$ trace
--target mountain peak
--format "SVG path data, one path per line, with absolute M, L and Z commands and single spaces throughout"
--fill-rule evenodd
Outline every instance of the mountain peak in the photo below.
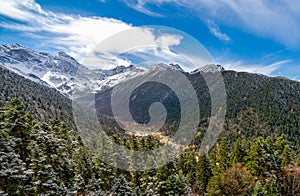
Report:
M 68 59 L 75 60 L 75 59 L 66 53 L 61 51 L 57 53 L 57 56 L 60 57 L 67 58 Z
M 0 51 L 6 51 L 19 49 L 23 49 L 30 50 L 30 49 L 17 43 L 12 43 L 14 44 L 1 44 L 0 47 Z
M 222 66 L 218 64 L 210 64 L 206 65 L 202 67 L 190 72 L 191 74 L 195 74 L 200 72 L 205 73 L 213 73 L 224 72 L 225 70 L 226 69 Z
M 99 80 L 103 80 L 107 78 L 108 77 L 120 74 L 127 72 L 137 73 L 145 71 L 145 69 L 141 67 L 136 66 L 131 64 L 132 65 L 127 66 L 121 65 L 119 65 L 112 69 L 106 70 L 102 70 L 102 71 L 99 77 Z
M 184 72 L 184 70 L 179 66 L 181 65 L 171 63 L 171 64 L 168 65 L 163 63 L 158 63 L 160 64 L 157 64 L 152 68 L 157 69 L 164 69 L 162 70 L 170 69 L 182 72 Z

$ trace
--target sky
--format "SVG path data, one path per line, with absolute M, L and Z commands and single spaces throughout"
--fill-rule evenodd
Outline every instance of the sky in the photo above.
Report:
M 203 0 L 119 0 L 80 0 L 76 1 L 64 0 L 0 0 L 0 44 L 19 43 L 32 49 L 47 52 L 54 54 L 60 51 L 64 51 L 74 57 L 80 62 L 89 66 L 86 60 L 90 53 L 100 45 L 112 39 L 116 35 L 123 38 L 120 42 L 126 44 L 126 47 L 118 47 L 117 43 L 112 44 L 115 48 L 107 47 L 99 52 L 98 58 L 109 59 L 114 56 L 113 60 L 106 68 L 110 68 L 118 64 L 142 63 L 141 57 L 145 61 L 152 62 L 155 55 L 155 60 L 175 63 L 186 64 L 186 60 L 181 55 L 186 55 L 195 59 L 206 59 L 208 63 L 212 59 L 215 63 L 220 64 L 228 70 L 244 71 L 263 74 L 271 76 L 283 76 L 295 80 L 300 80 L 300 2 L 292 0 Z M 102 54 L 112 55 L 104 58 Z M 186 67 L 191 69 L 195 67 L 188 65 Z M 143 47 L 137 47 L 139 43 Z M 135 50 L 129 50 L 130 46 Z M 136 44 L 132 45 L 133 39 Z

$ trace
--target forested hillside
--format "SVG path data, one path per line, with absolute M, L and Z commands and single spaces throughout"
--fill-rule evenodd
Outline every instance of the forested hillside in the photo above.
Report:
M 261 136 L 265 137 L 270 136 L 279 136 L 286 133 L 288 139 L 298 148 L 300 147 L 300 131 L 299 127 L 300 111 L 300 83 L 298 82 L 283 78 L 269 77 L 262 75 L 243 72 L 227 71 L 223 71 L 222 74 L 226 89 L 227 103 L 225 124 L 223 129 L 222 136 L 229 138 L 230 142 L 234 142 L 237 138 L 249 138 Z M 192 84 L 199 98 L 200 118 L 199 132 L 203 136 L 208 126 L 209 119 L 211 112 L 211 100 L 208 88 L 202 74 L 212 75 L 214 73 L 201 73 L 191 74 L 185 73 Z M 167 94 L 165 89 L 154 83 L 150 83 L 139 91 L 134 91 L 132 97 L 136 97 L 131 103 L 131 109 L 136 116 L 145 121 L 149 120 L 148 107 L 155 100 L 146 98 L 153 94 L 157 96 Z M 171 93 L 167 96 L 161 96 L 160 102 L 164 104 L 168 111 L 167 125 L 162 128 L 161 132 L 169 133 L 176 130 L 176 124 L 180 119 L 180 106 L 175 95 Z M 97 93 L 96 104 L 98 112 L 112 117 L 112 113 L 110 105 L 111 101 L 110 97 L 111 89 Z M 196 140 L 196 144 L 200 143 L 202 136 Z
M 0 66 L 0 76 L 1 80 L 0 85 L 0 100 L 4 103 L 8 102 L 11 98 L 18 98 L 26 103 L 25 110 L 32 112 L 33 116 L 40 120 L 47 120 L 56 118 L 65 121 L 65 123 L 72 125 L 73 128 L 74 126 L 72 114 L 72 104 L 71 100 L 61 94 L 56 90 L 36 83 L 31 80 L 27 79 L 12 72 L 7 69 Z
M 48 195 L 168 195 L 206 194 L 213 195 L 300 195 L 300 166 L 300 160 L 295 154 L 285 135 L 277 137 L 257 138 L 249 140 L 239 139 L 231 144 L 225 138 L 207 155 L 203 154 L 192 147 L 187 149 L 166 166 L 156 169 L 148 170 L 141 172 L 134 172 L 124 171 L 105 164 L 97 157 L 97 150 L 93 154 L 86 149 L 78 133 L 59 121 L 39 122 L 28 112 L 24 112 L 24 105 L 19 99 L 12 99 L 5 105 L 0 107 L 0 118 L 1 122 L 0 131 L 0 194 L 37 195 L 43 194 Z M 154 137 L 138 138 L 133 136 L 128 139 L 115 134 L 111 136 L 116 143 L 133 150 L 149 150 L 159 146 L 159 141 Z M 141 164 L 134 161 L 128 164 Z M 122 154 L 115 154 L 112 156 L 122 156 Z M 159 160 L 148 160 L 152 163 Z
M 192 74 L 188 76 L 196 90 L 199 98 L 201 112 L 201 119 L 198 131 L 193 142 L 190 146 L 186 146 L 181 154 L 175 156 L 173 161 L 163 167 L 139 172 L 121 170 L 105 163 L 99 158 L 99 154 L 106 142 L 98 138 L 98 149 L 88 147 L 73 123 L 71 109 L 71 101 L 53 89 L 42 86 L 1 68 L 1 77 L 5 79 L 1 83 L 0 132 L 0 195 L 137 195 L 279 195 L 300 195 L 299 117 L 300 99 L 300 83 L 282 78 L 272 78 L 260 75 L 228 71 L 222 72 L 227 92 L 227 111 L 224 129 L 218 141 L 209 153 L 200 152 L 198 147 L 206 130 L 210 112 L 210 100 L 207 87 L 200 74 Z M 101 121 L 114 142 L 134 151 L 149 150 L 156 148 L 162 144 L 161 138 L 157 135 L 142 137 L 124 134 L 121 129 L 117 128 L 111 117 L 106 118 L 102 116 Z M 124 156 L 121 151 L 117 153 L 113 149 L 104 153 L 111 156 L 112 160 Z M 109 101 L 109 91 L 104 91 L 97 99 Z M 146 164 L 155 164 L 160 161 L 150 157 Z M 137 99 L 133 106 L 137 107 L 146 100 Z M 133 168 L 140 162 L 132 161 L 129 165 Z M 166 104 L 171 106 L 174 102 L 171 98 Z M 169 122 L 176 118 L 176 115 L 170 115 Z M 174 127 L 166 125 L 165 130 Z M 136 109 L 143 114 L 144 110 Z

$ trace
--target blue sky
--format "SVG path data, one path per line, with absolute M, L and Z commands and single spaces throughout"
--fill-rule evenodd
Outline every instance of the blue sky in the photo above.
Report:
M 80 61 L 98 44 L 112 35 L 131 28 L 138 28 L 145 25 L 161 25 L 175 28 L 192 36 L 202 44 L 212 56 L 215 62 L 221 64 L 227 69 L 260 73 L 273 76 L 281 75 L 296 80 L 300 80 L 300 5 L 297 1 L 289 0 L 282 1 L 278 0 L 271 1 L 263 0 L 202 0 L 192 1 L 178 0 L 174 1 L 168 0 L 128 0 L 122 1 L 102 0 L 80 0 L 76 1 L 62 0 L 0 0 L 0 43 L 19 43 L 37 50 L 55 53 L 61 50 L 65 51 Z M 172 49 L 185 39 L 177 39 L 176 34 L 172 37 L 163 34 L 160 39 L 167 40 L 166 48 Z M 154 31 L 147 31 L 147 38 L 151 39 L 158 36 Z M 155 34 L 151 37 L 150 33 Z

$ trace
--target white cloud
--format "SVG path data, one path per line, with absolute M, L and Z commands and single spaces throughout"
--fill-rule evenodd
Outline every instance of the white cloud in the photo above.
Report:
M 0 0 L 1 6 L 0 11 L 0 15 L 8 17 L 17 21 L 18 22 L 10 22 L 4 21 L 0 22 L 0 26 L 5 28 L 22 32 L 39 39 L 42 45 L 53 45 L 50 47 L 63 49 L 71 55 L 80 60 L 100 42 L 112 35 L 123 30 L 131 28 L 131 25 L 118 20 L 99 17 L 85 17 L 60 14 L 43 10 L 40 5 L 33 0 L 22 0 L 24 1 L 12 0 L 8 1 L 4 0 Z
M 176 53 L 171 51 L 167 48 L 160 48 L 154 47 L 152 48 L 148 47 L 146 48 L 141 48 L 137 50 L 131 51 L 128 52 L 128 55 L 136 57 L 141 61 L 141 64 L 146 66 L 147 67 L 160 63 L 171 64 L 171 63 L 178 64 L 182 67 L 181 68 L 188 72 L 194 70 L 194 66 L 193 68 L 192 63 L 187 59 L 181 55 L 177 54 Z
M 181 40 L 183 37 L 178 35 L 164 34 L 161 35 L 161 36 L 156 39 L 156 42 L 162 47 L 167 47 L 179 45 Z
M 95 58 L 99 59 L 89 59 L 88 65 L 95 67 L 101 58 L 106 62 L 112 58 L 116 58 L 108 67 L 100 67 L 103 68 L 109 68 L 113 65 L 120 63 L 127 65 L 131 63 L 131 61 L 117 58 L 116 55 L 120 54 L 134 43 L 134 46 L 141 45 L 158 46 L 168 48 L 171 46 L 180 44 L 182 37 L 170 34 L 164 34 L 157 36 L 154 34 L 151 28 L 139 28 L 115 19 L 100 17 L 86 17 L 56 13 L 45 10 L 33 0 L 8 0 L 0 0 L 1 6 L 0 11 L 0 15 L 13 19 L 12 21 L 0 21 L 0 26 L 9 29 L 21 32 L 39 41 L 41 46 L 46 46 L 65 51 L 77 59 L 82 62 L 85 56 L 90 52 L 100 43 L 104 41 L 105 50 L 100 51 L 104 54 Z M 113 41 L 117 44 L 115 45 L 105 40 L 111 36 L 128 29 L 135 29 L 134 34 L 126 35 L 123 34 Z M 119 39 L 123 42 L 123 46 L 118 46 Z
M 190 1 L 182 0 L 171 1 L 167 0 L 138 0 L 139 7 L 135 6 L 135 1 L 126 0 L 127 5 L 137 10 L 146 14 L 149 12 L 153 12 L 153 14 L 162 14 L 149 9 L 150 4 L 160 5 L 171 2 L 177 6 L 188 8 L 192 14 L 197 16 L 205 22 L 208 19 L 212 19 L 217 23 L 222 23 L 222 24 L 242 29 L 259 36 L 271 38 L 284 45 L 299 48 L 300 40 L 300 2 L 292 0 L 278 1 L 247 0 L 200 0 L 198 1 L 194 0 Z
M 208 26 L 211 33 L 215 36 L 221 40 L 226 41 L 226 42 L 230 41 L 230 37 L 226 34 L 221 32 L 219 27 L 213 22 L 209 20 L 208 21 Z
M 287 63 L 291 62 L 291 60 L 283 60 L 272 63 L 264 65 L 260 64 L 249 64 L 245 63 L 242 61 L 233 62 L 225 63 L 223 65 L 226 70 L 232 70 L 240 72 L 247 72 L 254 73 L 258 73 L 271 76 L 276 70 L 280 69 L 280 66 Z
M 163 15 L 151 10 L 147 8 L 147 4 L 150 3 L 160 5 L 158 4 L 169 3 L 173 1 L 171 0 L 124 0 L 125 3 L 130 7 L 141 12 L 151 16 L 159 17 L 163 17 Z
M 134 58 L 139 58 L 145 61 L 149 61 L 149 58 L 154 61 L 158 59 L 162 60 L 161 62 L 165 62 L 167 61 L 162 61 L 177 56 L 172 52 L 170 47 L 174 46 L 179 45 L 182 38 L 182 36 L 170 34 L 165 33 L 158 36 L 155 34 L 151 28 L 145 28 L 134 27 L 114 35 L 104 41 L 95 48 L 93 53 L 90 53 L 83 63 L 90 67 L 97 68 L 101 67 L 110 68 L 115 63 L 110 63 L 110 59 L 120 58 L 119 55 L 122 54 L 130 54 Z M 161 58 L 162 54 L 160 48 L 164 49 L 163 55 L 168 55 L 168 57 Z

